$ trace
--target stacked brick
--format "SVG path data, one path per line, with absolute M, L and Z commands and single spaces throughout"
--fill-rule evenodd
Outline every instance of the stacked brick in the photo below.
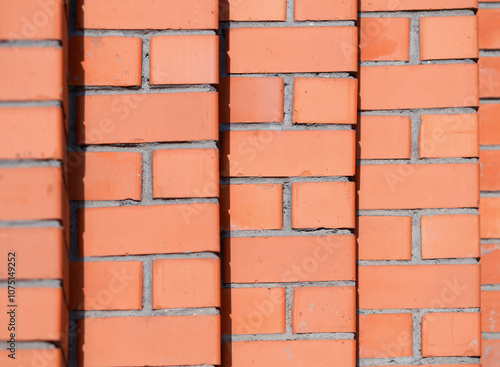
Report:
M 356 1 L 331 2 L 323 1 L 259 1 L 231 0 L 221 5 L 221 43 L 222 75 L 220 88 L 221 158 L 221 217 L 223 273 L 222 306 L 222 366 L 329 366 L 350 367 L 355 365 L 356 298 L 355 291 L 355 239 L 353 233 L 355 225 L 355 132 L 353 127 L 357 119 L 357 52 Z
M 481 362 L 483 367 L 491 367 L 498 366 L 500 362 L 500 324 L 498 317 L 500 310 L 500 271 L 498 266 L 500 257 L 500 228 L 499 224 L 500 214 L 500 131 L 498 125 L 498 118 L 500 111 L 500 60 L 499 56 L 500 46 L 500 4 L 489 1 L 480 3 L 478 12 L 479 38 L 479 53 L 480 92 L 479 123 L 480 133 L 479 137 L 480 151 L 480 157 L 479 161 L 481 170 L 480 182 L 481 198 L 480 203 L 481 233 L 481 285 L 482 345 L 482 355 Z
M 359 363 L 365 366 L 404 365 L 478 365 L 481 351 L 479 244 L 479 219 L 477 210 L 479 201 L 478 130 L 478 64 L 476 1 L 414 1 L 362 0 L 360 4 L 360 119 L 358 127 L 358 143 L 359 165 L 356 177 L 359 215 L 357 219 L 358 261 Z
M 68 275 L 69 204 L 63 170 L 66 153 L 67 90 L 66 69 L 67 24 L 65 4 L 58 0 L 44 1 L 28 0 L 13 8 L 7 1 L 0 1 L 0 116 L 0 279 L 2 291 L 0 318 L 0 357 L 2 366 L 35 366 L 60 367 L 64 365 L 68 355 Z
M 80 0 L 76 2 L 70 44 L 70 83 L 73 93 L 72 105 L 76 112 L 71 120 L 68 163 L 70 195 L 74 230 L 71 245 L 71 294 L 70 299 L 72 330 L 70 364 L 76 366 L 180 366 L 220 364 L 220 280 L 219 239 L 218 94 L 215 87 L 218 83 L 218 1 L 123 1 Z

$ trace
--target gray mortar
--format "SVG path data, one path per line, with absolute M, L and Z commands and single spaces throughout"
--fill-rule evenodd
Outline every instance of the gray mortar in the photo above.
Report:
M 54 101 L 48 100 L 46 101 L 1 101 L 0 104 L 0 108 L 15 107 L 61 107 L 62 103 L 59 101 Z
M 20 160 L 22 159 L 16 160 L 4 160 L 0 159 L 0 168 L 4 169 L 5 168 L 15 168 L 38 167 L 61 167 L 62 165 L 61 161 L 57 160 L 36 160 L 32 159 Z
M 56 347 L 53 343 L 47 342 L 24 342 L 16 341 L 16 349 L 23 350 L 28 350 L 49 349 L 55 349 Z M 0 346 L 1 350 L 5 350 L 10 347 L 9 346 L 7 342 L 0 342 Z
M 28 280 L 16 279 L 16 287 L 21 288 L 29 288 L 33 287 L 40 288 L 58 288 L 62 287 L 62 281 L 58 279 L 48 279 L 32 280 Z M 0 281 L 0 288 L 7 288 L 7 281 Z
M 0 221 L 0 228 L 28 228 L 26 227 L 33 228 L 47 227 L 54 228 L 62 228 L 60 222 L 56 220 L 30 220 L 26 221 Z
M 487 9 L 496 8 L 500 8 L 500 2 L 495 2 L 489 3 L 479 2 L 479 9 Z
M 59 41 L 53 40 L 12 40 L 8 41 L 0 41 L 0 48 L 31 48 L 35 47 L 48 48 L 62 48 L 62 47 Z

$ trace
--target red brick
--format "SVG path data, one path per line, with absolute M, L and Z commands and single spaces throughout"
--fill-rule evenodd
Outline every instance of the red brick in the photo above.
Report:
M 457 115 L 439 114 L 437 115 L 422 115 L 419 137 L 419 152 L 420 158 L 435 158 L 458 157 L 477 157 L 479 154 L 479 149 L 478 114 L 463 114 Z
M 480 313 L 430 313 L 422 316 L 422 357 L 472 356 L 481 356 L 481 336 Z
M 0 351 L 0 358 L 6 363 L 5 367 L 36 367 L 40 366 L 49 367 L 62 367 L 66 366 L 65 359 L 61 350 L 57 348 L 52 348 L 48 349 L 16 349 L 15 359 L 8 358 L 8 355 L 12 353 L 7 350 Z
M 223 367 L 230 367 L 234 366 L 243 367 L 259 366 L 264 367 L 278 366 L 297 367 L 313 367 L 317 366 L 332 367 L 349 367 L 354 366 L 356 358 L 356 348 L 354 340 L 295 340 L 291 341 L 245 341 L 229 343 L 223 346 Z
M 500 104 L 481 104 L 478 111 L 479 119 L 479 145 L 500 145 Z
M 445 59 L 478 58 L 479 54 L 478 47 L 478 22 L 476 16 L 450 16 L 446 17 L 420 17 L 420 60 Z
M 4 101 L 37 100 L 63 100 L 63 95 L 64 76 L 63 69 L 63 52 L 61 48 L 49 47 L 23 47 L 19 48 L 11 47 L 2 47 L 0 50 L 0 80 L 2 80 L 0 87 L 0 99 Z
M 355 280 L 355 236 L 335 236 L 295 237 L 283 237 L 225 238 L 223 242 L 223 283 L 271 283 L 276 282 Z
M 500 283 L 500 268 L 497 266 L 500 262 L 500 244 L 481 244 L 481 257 L 480 261 L 481 269 L 481 284 L 496 284 Z
M 500 57 L 480 57 L 478 62 L 479 66 L 479 94 L 481 98 L 495 98 L 500 97 Z
M 7 40 L 62 40 L 65 34 L 65 24 L 63 20 L 64 14 L 64 6 L 63 1 L 59 0 L 46 1 L 32 0 L 26 0 L 13 6 L 7 2 L 3 3 L 3 10 L 0 16 L 0 39 Z
M 221 78 L 219 92 L 219 114 L 221 123 L 247 123 L 270 122 L 283 122 L 284 108 L 284 83 L 283 78 L 276 78 L 233 77 L 229 78 Z
M 461 107 L 468 106 L 479 106 L 477 64 L 445 64 L 443 65 L 410 65 L 388 66 L 368 66 L 360 68 L 360 110 L 404 109 L 417 108 Z
M 357 120 L 357 113 L 358 83 L 357 79 L 329 78 L 294 78 L 294 85 L 293 112 L 293 123 L 305 123 L 352 124 L 356 124 Z
M 221 231 L 238 230 L 249 230 L 278 229 L 282 229 L 282 185 L 275 184 L 237 185 L 222 185 L 220 195 L 221 215 Z
M 365 115 L 360 117 L 360 121 L 357 127 L 357 136 L 358 152 L 357 154 L 360 159 L 411 159 L 411 121 L 409 117 L 397 116 L 369 116 Z
M 305 131 L 234 131 L 221 133 L 221 177 L 253 177 L 257 176 L 270 177 L 311 176 L 347 176 L 354 175 L 355 167 L 355 132 L 347 130 L 326 131 L 322 130 L 309 130 Z
M 378 358 L 401 357 L 407 357 L 412 356 L 412 316 L 409 312 L 399 314 L 373 314 L 359 315 L 359 358 Z
M 61 168 L 55 167 L 28 167 L 26 168 L 6 168 L 0 169 L 0 220 L 63 220 L 63 181 Z
M 220 307 L 220 260 L 217 258 L 193 258 L 189 259 L 162 259 L 153 261 L 153 282 L 152 286 L 153 298 L 153 309 L 182 308 L 209 307 Z
M 466 164 L 440 164 L 418 165 L 361 165 L 359 176 L 359 209 L 406 209 L 429 208 L 450 208 L 477 207 L 479 199 L 479 165 L 474 163 Z
M 482 324 L 481 328 L 482 332 L 500 332 L 500 291 L 481 291 L 481 314 Z
M 215 365 L 220 364 L 220 321 L 218 315 L 191 315 L 187 316 L 122 317 L 94 318 L 87 318 L 79 320 L 78 326 L 83 332 L 78 333 L 78 351 L 79 365 L 86 366 L 116 366 L 135 365 L 164 366 L 197 365 Z
M 203 197 L 219 197 L 219 153 L 217 149 L 169 149 L 167 150 L 157 150 L 152 153 L 153 198 L 180 198 Z
M 294 3 L 294 18 L 296 21 L 315 20 L 357 20 L 357 1 L 353 0 L 306 0 L 296 0 Z
M 364 216 L 357 217 L 357 222 L 356 227 L 357 231 L 358 257 L 359 260 L 411 260 L 411 249 L 412 229 L 411 217 Z
M 218 44 L 219 38 L 215 35 L 168 35 L 166 36 L 155 36 L 151 38 L 151 45 L 150 82 L 153 85 L 164 84 L 218 84 L 219 78 L 219 49 Z
M 152 142 L 176 142 L 202 140 L 218 140 L 217 93 L 211 92 L 203 92 L 199 93 L 182 93 L 119 95 L 96 95 L 77 98 L 77 139 L 79 144 L 109 144 L 132 143 L 136 144 Z
M 421 237 L 422 259 L 448 258 L 476 258 L 480 257 L 479 231 L 479 216 L 475 215 L 436 215 L 432 216 L 422 216 L 421 223 Z
M 72 152 L 68 154 L 67 164 L 69 183 L 68 181 L 69 195 L 71 200 L 124 200 L 128 199 L 141 201 L 142 177 L 142 158 L 141 153 L 129 152 L 88 152 L 80 153 Z
M 104 2 L 97 0 L 77 0 L 76 10 L 77 28 L 98 29 L 153 29 L 157 30 L 168 29 L 218 29 L 217 9 L 218 5 L 218 0 L 201 1 L 191 0 L 171 0 L 167 2 L 159 0 L 152 0 L 145 3 L 139 0 L 109 0 Z M 112 18 L 108 14 L 113 14 Z
M 499 25 L 500 21 L 500 9 L 495 9 L 479 9 L 477 13 L 478 22 L 479 30 L 479 49 L 500 49 L 500 29 Z
M 240 28 L 227 31 L 227 46 L 228 54 L 226 64 L 227 73 L 265 73 L 316 72 L 357 71 L 357 27 L 293 27 L 291 28 Z
M 358 268 L 359 309 L 393 309 L 416 308 L 456 308 L 479 307 L 480 301 L 480 267 L 476 265 L 397 265 L 393 266 L 367 266 Z
M 500 361 L 500 340 L 494 340 L 482 339 L 482 350 L 481 367 L 498 367 L 498 361 Z
M 70 265 L 70 297 L 69 308 L 75 310 L 140 310 L 142 307 L 142 263 L 138 261 L 129 261 L 131 262 L 120 261 L 114 262 L 110 261 L 104 262 L 72 262 Z
M 295 287 L 293 290 L 293 297 L 292 320 L 293 332 L 298 334 L 309 333 L 352 332 L 356 332 L 356 291 L 354 287 Z
M 222 333 L 231 335 L 246 334 L 260 334 L 285 333 L 285 293 L 284 288 L 230 288 L 228 289 L 222 289 L 222 306 L 221 310 L 222 326 Z
M 286 0 L 225 0 L 219 2 L 219 16 L 221 21 L 286 21 Z
M 360 11 L 364 12 L 375 11 L 392 11 L 415 10 L 434 10 L 471 8 L 475 10 L 478 6 L 478 0 L 442 0 L 438 3 L 432 0 L 400 0 L 396 1 L 392 0 L 361 0 Z
M 481 198 L 480 203 L 479 209 L 480 219 L 480 232 L 481 238 L 500 238 L 500 198 L 494 197 L 488 198 Z
M 69 85 L 122 86 L 141 86 L 141 80 L 142 40 L 137 37 L 71 37 L 69 45 Z
M 0 113 L 2 117 L 0 121 L 0 159 L 51 159 L 62 160 L 66 150 L 65 145 L 65 141 L 62 111 L 60 107 L 18 107 L 0 109 Z
M 500 151 L 496 150 L 481 150 L 480 153 L 479 163 L 480 165 L 480 191 L 500 191 Z
M 386 17 L 380 18 L 364 17 L 366 18 L 359 18 L 360 38 L 359 52 L 361 61 L 409 61 L 409 45 L 410 23 L 409 18 L 390 18 Z
M 218 205 L 210 203 L 195 203 L 193 204 L 177 204 L 157 206 L 142 206 L 95 208 L 86 208 L 79 211 L 78 220 L 79 251 L 81 256 L 108 256 L 175 253 L 213 251 L 219 252 L 219 210 Z
M 352 182 L 303 182 L 292 184 L 292 228 L 355 228 L 355 184 Z

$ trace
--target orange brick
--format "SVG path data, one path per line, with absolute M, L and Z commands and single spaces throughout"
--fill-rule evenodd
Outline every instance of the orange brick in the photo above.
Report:
M 335 1 L 327 0 L 296 0 L 294 3 L 294 18 L 296 21 L 315 20 L 357 20 L 357 2 L 354 0 L 333 0 Z
M 361 165 L 359 176 L 359 209 L 406 209 L 429 208 L 452 208 L 477 207 L 479 199 L 479 165 L 474 163 L 466 164 L 440 164 L 418 165 Z
M 153 198 L 179 198 L 202 197 L 219 197 L 219 153 L 217 149 L 169 149 L 167 150 L 157 150 L 152 153 Z
M 480 301 L 480 270 L 478 265 L 396 265 L 392 266 L 367 266 L 358 268 L 359 309 L 393 309 L 416 308 L 454 308 L 479 307 Z
M 479 154 L 479 147 L 478 114 L 466 114 L 454 115 L 440 114 L 438 115 L 422 115 L 419 137 L 419 152 L 420 158 L 468 157 L 477 157 Z
M 82 153 L 70 152 L 67 161 L 69 195 L 71 200 L 124 200 L 128 199 L 141 201 L 142 175 L 142 158 L 141 153 L 129 152 L 86 152 Z
M 480 232 L 481 238 L 500 238 L 500 198 L 494 197 L 488 198 L 481 198 L 480 203 L 479 209 L 480 219 Z
M 61 342 L 64 337 L 67 340 L 68 315 L 61 288 L 36 288 L 18 287 L 16 290 L 16 302 L 17 306 L 16 313 L 16 341 L 36 341 Z M 10 332 L 6 326 L 0 332 L 0 341 L 7 341 L 10 337 Z M 3 325 L 9 325 L 10 315 L 5 311 L 0 314 L 0 320 Z
M 283 237 L 225 238 L 223 242 L 223 283 L 263 283 L 309 281 L 355 280 L 355 236 L 335 236 L 295 237 Z
M 291 131 L 239 131 L 223 132 L 221 136 L 221 177 L 254 177 L 258 176 L 271 177 L 310 176 L 350 176 L 355 174 L 355 131 L 344 130 L 328 131 L 323 130 Z
M 217 35 L 168 35 L 166 36 L 155 36 L 151 38 L 151 47 L 150 80 L 151 85 L 166 84 L 218 84 L 219 78 L 219 49 L 218 45 L 219 39 Z
M 495 284 L 500 283 L 500 268 L 497 266 L 500 262 L 500 244 L 481 244 L 481 257 L 480 261 L 481 269 L 481 284 Z
M 220 260 L 217 258 L 193 258 L 191 259 L 173 259 L 157 260 L 153 261 L 153 283 L 152 287 L 153 297 L 153 309 L 182 308 L 209 307 L 220 307 Z
M 23 47 L 19 48 L 11 47 L 2 47 L 0 50 L 0 79 L 2 82 L 0 86 L 0 99 L 4 101 L 37 100 L 63 100 L 63 86 L 65 83 L 63 69 L 63 53 L 62 48 L 46 47 Z
M 359 18 L 360 38 L 359 52 L 361 61 L 382 61 L 386 60 L 393 61 L 409 61 L 409 45 L 410 23 L 409 18 L 387 18 L 389 17 L 377 18 L 366 17 L 364 18 Z
M 358 157 L 362 159 L 411 159 L 411 121 L 409 117 L 397 116 L 367 116 L 365 115 L 360 117 L 360 121 L 357 127 L 357 131 Z
M 284 288 L 230 288 L 228 289 L 222 289 L 222 306 L 221 310 L 222 326 L 222 333 L 234 335 L 241 334 L 260 334 L 281 333 L 285 333 L 285 293 Z
M 227 73 L 267 73 L 316 72 L 357 71 L 357 27 L 293 27 L 291 28 L 241 28 L 228 30 L 226 35 L 228 52 L 226 64 Z
M 476 16 L 450 16 L 446 17 L 420 17 L 420 60 L 445 59 L 478 58 L 479 54 L 478 47 L 478 22 Z
M 473 356 L 481 356 L 481 334 L 480 313 L 430 313 L 422 317 L 422 357 Z
M 70 308 L 74 310 L 140 310 L 142 307 L 142 263 L 138 261 L 131 261 L 127 262 L 123 261 L 109 261 L 105 262 L 72 262 L 70 266 Z
M 479 49 L 500 49 L 500 29 L 499 25 L 500 21 L 500 9 L 495 9 L 479 9 L 477 13 L 478 22 L 479 30 Z
M 63 219 L 63 181 L 61 168 L 56 167 L 28 167 L 26 168 L 6 168 L 0 169 L 0 220 L 59 220 Z
M 105 36 L 103 37 L 71 37 L 69 44 L 69 85 L 121 86 L 141 86 L 141 78 L 142 40 L 137 37 L 113 37 Z
M 222 185 L 220 196 L 221 211 L 220 215 L 221 219 L 221 231 L 238 230 L 282 229 L 282 185 L 275 184 L 237 185 Z
M 352 182 L 303 182 L 292 184 L 292 228 L 355 228 L 355 184 Z
M 493 340 L 483 339 L 481 345 L 482 343 L 482 350 L 481 367 L 498 367 L 498 361 L 500 361 L 500 340 Z
M 202 140 L 218 140 L 217 93 L 211 92 L 203 92 L 199 93 L 182 93 L 119 95 L 94 95 L 77 98 L 77 138 L 79 144 L 109 144 L 132 143 L 137 144 L 151 142 L 176 142 Z
M 293 332 L 298 334 L 309 333 L 352 332 L 356 332 L 356 291 L 354 287 L 295 287 L 293 290 L 293 297 L 292 320 Z
M 0 109 L 0 113 L 2 117 L 0 121 L 0 159 L 51 159 L 62 160 L 66 152 L 62 110 L 60 107 L 23 107 L 17 108 L 4 108 Z
M 373 314 L 359 315 L 359 358 L 378 358 L 401 357 L 407 357 L 412 356 L 412 316 L 409 312 L 399 314 Z
M 65 272 L 64 268 L 67 263 L 67 255 L 65 247 L 62 229 L 58 227 L 36 227 L 34 228 L 0 228 L 0 254 L 3 265 L 0 269 L 0 280 L 6 280 L 8 276 L 7 258 L 9 252 L 16 252 L 16 257 L 21 260 L 16 262 L 16 279 L 63 279 Z
M 219 252 L 219 210 L 218 205 L 210 203 L 195 203 L 193 204 L 178 204 L 155 206 L 142 206 L 95 208 L 86 208 L 79 211 L 78 220 L 79 251 L 81 256 L 99 256 L 157 254 L 212 251 Z
M 481 328 L 482 332 L 500 332 L 500 291 L 481 291 Z
M 188 0 L 171 0 L 167 2 L 160 0 L 152 0 L 145 3 L 139 0 L 109 0 L 104 2 L 96 0 L 78 0 L 76 8 L 77 28 L 96 29 L 153 29 L 157 30 L 168 29 L 218 29 L 217 9 L 219 3 L 215 0 L 204 1 Z M 113 17 L 108 16 L 112 13 Z
M 480 187 L 481 191 L 500 191 L 500 151 L 496 150 L 481 150 L 480 153 L 479 163 L 480 165 Z
M 79 366 L 105 366 L 146 365 L 152 366 L 209 365 L 215 365 L 220 364 L 220 321 L 218 315 L 191 315 L 187 316 L 122 317 L 94 318 L 87 318 L 79 320 L 78 327 L 85 332 L 78 333 L 78 350 Z
M 422 258 L 425 259 L 448 258 L 476 258 L 480 257 L 479 231 L 479 216 L 475 215 L 436 215 L 432 216 L 423 216 L 421 220 L 421 236 Z
M 283 78 L 276 78 L 233 77 L 229 78 L 221 78 L 219 92 L 219 114 L 221 123 L 246 123 L 269 122 L 283 122 L 284 106 L 284 83 Z
M 375 216 L 362 216 L 357 218 L 356 230 L 357 228 L 358 260 L 411 260 L 411 241 L 412 237 L 411 232 L 412 225 L 411 221 L 411 217 L 397 217 Z
M 332 367 L 349 367 L 355 365 L 355 360 L 356 348 L 354 340 L 291 340 L 287 341 L 245 341 L 233 342 L 223 345 L 223 362 L 222 367 L 230 367 L 234 366 L 243 367 L 249 367 L 257 365 L 264 367 L 278 366 L 297 367 L 313 367 L 317 366 Z
M 225 0 L 220 2 L 219 7 L 219 16 L 221 21 L 286 21 L 286 0 Z
M 357 79 L 329 78 L 294 78 L 294 85 L 293 112 L 293 123 L 318 123 L 341 124 L 356 124 L 357 120 L 357 88 L 358 84 Z
M 478 111 L 479 119 L 479 145 L 500 145 L 500 104 L 481 104 Z
M 479 94 L 481 98 L 493 98 L 500 97 L 500 57 L 480 57 L 478 62 L 479 66 Z
M 469 8 L 476 9 L 478 6 L 478 0 L 442 0 L 438 3 L 432 0 L 400 0 L 396 1 L 390 0 L 361 0 L 360 11 L 364 12 L 377 11 L 391 11 L 414 10 L 431 10 L 435 9 L 439 10 L 446 9 L 456 9 Z
M 410 65 L 388 66 L 368 66 L 360 68 L 360 110 L 404 109 L 413 108 L 429 108 L 450 107 L 479 106 L 477 64 L 445 64 L 443 65 Z
M 13 6 L 7 3 L 3 3 L 3 10 L 0 16 L 0 39 L 17 40 L 62 40 L 65 34 L 63 18 L 64 16 L 64 6 L 62 0 L 56 0 L 44 2 L 37 0 L 26 0 Z
M 8 355 L 12 353 L 7 350 L 0 351 L 0 358 L 4 361 L 6 367 L 36 367 L 40 366 L 49 367 L 63 367 L 66 365 L 64 357 L 61 349 L 55 348 L 48 349 L 17 349 L 15 355 L 15 359 L 8 358 Z

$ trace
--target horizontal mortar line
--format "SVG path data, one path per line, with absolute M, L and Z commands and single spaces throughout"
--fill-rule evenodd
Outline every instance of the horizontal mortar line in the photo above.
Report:
M 239 230 L 221 231 L 221 238 L 242 238 L 249 237 L 253 238 L 258 237 L 282 237 L 305 236 L 313 237 L 314 236 L 342 235 L 353 235 L 354 230 L 344 229 L 316 229 L 306 230 L 302 229 L 280 230 L 268 230 Z
M 39 341 L 31 342 L 17 341 L 16 339 L 16 346 L 15 348 L 19 350 L 27 350 L 48 349 L 55 349 L 57 348 L 55 344 L 50 342 Z M 3 350 L 10 347 L 8 342 L 0 342 L 0 348 Z
M 280 334 L 259 334 L 241 335 L 243 334 L 235 335 L 222 335 L 222 342 L 225 343 L 237 342 L 250 341 L 284 341 L 307 340 L 351 340 L 355 338 L 355 333 L 338 333 L 318 333 L 290 334 L 286 333 Z
M 388 116 L 411 116 L 415 114 L 422 114 L 426 115 L 431 114 L 439 114 L 443 115 L 448 114 L 476 114 L 477 112 L 476 108 L 472 107 L 445 107 L 441 108 L 418 108 L 398 109 L 390 110 L 392 109 L 369 110 L 363 110 L 357 113 L 361 116 L 381 116 L 379 115 Z
M 468 308 L 410 308 L 388 309 L 357 309 L 357 314 L 360 315 L 388 314 L 407 313 L 412 313 L 419 314 L 423 315 L 429 313 L 476 313 L 480 312 L 480 307 L 470 307 Z
M 475 11 L 471 9 L 460 9 L 449 9 L 427 10 L 403 11 L 384 11 L 362 12 L 358 12 L 358 18 L 381 17 L 387 18 L 400 17 L 421 17 L 428 16 L 426 17 L 439 16 L 447 16 L 470 15 L 475 15 Z
M 481 191 L 480 194 L 480 198 L 496 198 L 500 197 L 500 192 L 496 191 Z
M 62 48 L 61 41 L 55 40 L 10 40 L 6 41 L 0 41 L 0 48 Z
M 217 149 L 217 142 L 212 140 L 208 140 L 206 141 L 196 141 L 174 142 L 155 142 L 133 143 L 102 144 L 86 145 L 68 145 L 68 152 L 135 152 L 142 153 L 165 149 L 186 149 L 209 148 Z
M 462 258 L 458 259 L 437 259 L 415 260 L 417 259 L 409 260 L 358 260 L 357 265 L 362 267 L 365 266 L 387 266 L 391 265 L 393 266 L 416 265 L 433 265 L 437 266 L 442 265 L 474 265 L 478 264 L 478 260 L 475 258 Z
M 171 29 L 158 30 L 152 29 L 78 29 L 69 31 L 69 37 L 79 37 L 83 36 L 90 37 L 103 37 L 107 36 L 130 37 L 148 38 L 156 36 L 171 35 L 216 35 L 218 30 L 219 29 L 192 29 L 188 30 L 184 29 L 177 29 L 179 30 Z
M 481 238 L 480 243 L 483 244 L 500 244 L 500 238 Z
M 0 109 L 3 108 L 30 107 L 62 107 L 62 102 L 58 100 L 43 100 L 39 101 L 0 101 Z
M 357 160 L 356 163 L 357 166 L 372 165 L 393 165 L 397 164 L 402 165 L 412 164 L 416 165 L 439 164 L 453 164 L 474 163 L 478 163 L 478 158 L 422 158 L 417 160 L 405 159 L 367 159 Z
M 108 95 L 149 94 L 160 94 L 179 93 L 212 92 L 216 92 L 217 90 L 215 86 L 204 84 L 199 85 L 173 85 L 169 86 L 165 85 L 153 86 L 149 88 L 137 87 L 124 87 L 120 86 L 116 87 L 108 86 L 80 86 L 76 87 L 74 86 L 70 88 L 70 94 L 71 98 L 85 96 Z
M 38 228 L 43 227 L 43 228 L 47 227 L 54 228 L 62 228 L 61 222 L 54 220 L 46 219 L 48 220 L 20 220 L 14 221 L 10 220 L 0 221 L 0 228 Z
M 290 126 L 283 123 L 220 123 L 220 132 L 233 131 L 251 131 L 253 132 L 257 130 L 264 131 L 315 131 L 329 131 L 350 130 L 354 131 L 353 124 L 294 124 Z
M 488 57 L 493 56 L 491 57 L 496 57 L 500 56 L 500 49 L 493 50 L 489 50 L 483 49 L 484 50 L 479 50 L 479 57 Z
M 500 145 L 481 145 L 480 144 L 479 149 L 483 151 L 492 150 L 500 150 Z
M 15 286 L 21 288 L 35 287 L 38 288 L 58 288 L 62 287 L 62 281 L 55 279 L 15 279 Z M 9 285 L 7 281 L 0 281 L 0 288 L 5 288 Z
M 413 365 L 417 366 L 424 365 L 436 365 L 436 367 L 443 364 L 446 365 L 469 364 L 479 364 L 479 357 L 431 357 L 412 356 L 408 357 L 399 357 L 377 358 L 369 358 L 357 359 L 357 367 L 398 365 L 406 365 L 410 366 Z
M 500 284 L 482 284 L 481 287 L 481 291 L 500 291 Z
M 481 334 L 481 337 L 482 339 L 493 340 L 491 339 L 496 340 L 500 339 L 500 332 L 484 332 L 484 330 Z
M 480 105 L 491 104 L 500 104 L 500 98 L 481 98 L 480 101 Z
M 312 281 L 294 282 L 273 282 L 251 283 L 223 283 L 222 289 L 232 289 L 255 288 L 282 288 L 287 287 L 298 288 L 321 287 L 355 287 L 357 282 L 348 280 L 326 281 L 318 281 L 310 280 Z
M 359 64 L 360 67 L 381 66 L 391 66 L 412 65 L 414 66 L 419 65 L 441 65 L 464 64 L 473 64 L 477 62 L 472 59 L 448 59 L 446 60 L 419 60 L 419 62 L 403 61 L 360 61 Z
M 478 215 L 478 208 L 428 208 L 426 209 L 389 209 L 367 210 L 365 209 L 356 211 L 356 216 L 410 216 L 414 214 L 426 215 L 430 216 L 434 215 L 457 214 L 467 214 Z
M 298 21 L 288 22 L 280 20 L 276 21 L 225 21 L 219 23 L 219 29 L 222 30 L 245 28 L 262 28 L 266 29 L 271 28 L 307 28 L 336 27 L 356 27 L 356 20 L 342 20 L 314 21 Z
M 140 255 L 136 254 L 124 255 L 114 255 L 98 256 L 76 257 L 70 257 L 70 262 L 107 262 L 114 261 L 112 262 L 144 261 L 148 261 L 174 259 L 198 259 L 203 258 L 218 259 L 219 257 L 216 253 L 210 252 L 194 252 L 192 253 L 164 254 L 146 254 Z
M 24 159 L 26 160 L 19 159 L 14 160 L 0 160 L 0 169 L 19 168 L 25 168 L 48 167 L 58 167 L 56 168 L 62 167 L 62 161 L 50 159 L 46 160 L 40 159 L 41 160 L 31 159 Z
M 101 311 L 94 310 L 92 311 L 70 311 L 71 317 L 73 319 L 86 319 L 101 318 L 124 317 L 141 317 L 164 316 L 186 316 L 209 315 L 219 315 L 219 311 L 215 307 L 211 308 L 186 308 L 172 309 L 150 310 L 123 310 Z
M 227 185 L 232 184 L 232 185 L 255 184 L 273 184 L 298 183 L 307 182 L 311 183 L 330 182 L 350 182 L 349 177 L 343 176 L 316 176 L 312 177 L 220 177 L 220 185 Z
M 500 2 L 487 3 L 483 2 L 479 2 L 479 9 L 499 8 L 500 8 Z
M 72 200 L 72 204 L 74 205 L 75 209 L 94 208 L 119 207 L 136 207 L 138 206 L 143 207 L 163 205 L 197 204 L 204 204 L 209 203 L 218 204 L 218 198 L 194 198 L 190 199 L 155 199 L 151 201 L 146 202 L 142 201 L 135 201 L 129 200 L 117 201 L 113 200 L 107 201 L 78 201 Z
M 255 77 L 274 78 L 272 77 L 281 78 L 289 77 L 296 78 L 330 78 L 334 79 L 339 78 L 358 79 L 356 75 L 353 75 L 358 72 L 356 71 L 349 72 L 345 71 L 339 72 L 299 72 L 277 73 L 231 73 L 226 77 Z

